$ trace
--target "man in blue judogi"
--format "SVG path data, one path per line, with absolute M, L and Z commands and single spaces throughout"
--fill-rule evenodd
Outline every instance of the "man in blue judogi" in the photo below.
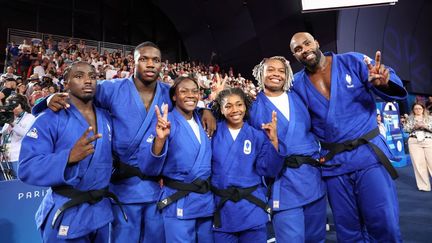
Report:
M 96 91 L 96 73 L 94 67 L 84 62 L 79 62 L 74 64 L 65 73 L 65 79 L 69 90 L 70 108 L 56 113 L 50 110 L 46 111 L 39 116 L 24 138 L 22 144 L 18 173 L 19 178 L 23 181 L 33 185 L 50 187 L 42 202 L 36 215 L 36 221 L 44 242 L 108 242 L 109 236 L 109 224 L 113 219 L 112 207 L 109 197 L 118 202 L 117 197 L 108 189 L 112 168 L 111 144 L 112 138 L 111 118 L 107 112 L 94 106 L 92 101 Z
M 114 165 L 115 169 L 110 187 L 118 196 L 123 205 L 124 209 L 130 220 L 126 223 L 122 218 L 119 206 L 114 206 L 114 220 L 111 231 L 111 241 L 116 242 L 164 242 L 163 220 L 155 205 L 160 193 L 160 186 L 158 182 L 158 178 L 163 166 L 162 158 L 158 163 L 151 163 L 149 159 L 148 147 L 152 145 L 155 134 L 154 128 L 157 121 L 154 108 L 156 104 L 160 107 L 165 103 L 171 108 L 168 85 L 157 81 L 162 66 L 160 49 L 153 42 L 143 42 L 134 49 L 135 73 L 131 78 L 109 80 L 98 83 L 98 87 L 95 99 L 95 104 L 108 110 L 112 116 L 113 126 L 113 143 Z M 54 95 L 47 105 L 54 110 L 59 110 L 68 106 L 61 95 Z M 206 128 L 211 135 L 216 123 L 205 122 Z M 33 112 L 43 109 L 42 105 L 33 110 Z
M 401 236 L 399 226 L 399 213 L 397 197 L 394 184 L 390 177 L 396 178 L 397 174 L 388 159 L 391 154 L 377 128 L 376 117 L 375 94 L 386 100 L 404 99 L 408 93 L 402 86 L 402 82 L 392 69 L 388 68 L 381 64 L 381 53 L 377 51 L 374 63 L 369 57 L 362 54 L 353 52 L 344 54 L 322 53 L 316 40 L 308 33 L 301 32 L 294 35 L 291 40 L 290 47 L 296 59 L 304 65 L 304 69 L 294 75 L 294 91 L 300 95 L 308 108 L 312 119 L 312 130 L 321 142 L 322 154 L 321 162 L 334 166 L 323 169 L 323 176 L 327 185 L 329 202 L 332 208 L 339 242 L 366 242 L 370 241 L 385 242 L 401 242 Z

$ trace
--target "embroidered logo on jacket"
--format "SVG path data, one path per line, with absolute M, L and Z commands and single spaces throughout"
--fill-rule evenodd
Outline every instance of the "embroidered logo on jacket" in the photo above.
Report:
M 26 135 L 26 136 L 37 139 L 38 137 L 38 132 L 36 128 L 34 128 L 30 130 Z
M 252 149 L 251 142 L 250 140 L 245 140 L 244 145 L 244 149 L 243 147 L 244 154 L 250 154 Z
M 347 88 L 353 88 L 354 86 L 352 83 L 352 79 L 350 75 L 348 74 L 347 73 L 345 78 L 347 83 Z
M 69 226 L 67 226 L 61 225 L 59 229 L 58 235 L 61 236 L 67 236 L 68 232 Z
M 147 139 L 146 142 L 148 143 L 152 143 L 154 139 L 154 137 L 152 133 Z

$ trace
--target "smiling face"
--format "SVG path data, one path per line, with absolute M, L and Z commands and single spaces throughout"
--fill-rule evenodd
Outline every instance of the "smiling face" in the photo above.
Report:
M 227 96 L 222 100 L 221 113 L 223 114 L 227 121 L 228 127 L 235 129 L 239 129 L 243 126 L 243 122 L 246 112 L 246 106 L 244 100 L 238 95 L 236 94 L 232 94 Z
M 318 65 L 322 56 L 322 52 L 319 48 L 319 44 L 313 37 L 313 36 L 307 33 L 296 33 L 292 38 L 290 44 L 290 48 L 295 58 L 305 66 L 309 69 L 312 69 Z
M 197 85 L 193 80 L 186 78 L 179 83 L 175 88 L 175 92 L 172 98 L 178 111 L 188 119 L 192 117 L 193 112 L 197 105 L 199 98 L 200 91 Z
M 285 66 L 282 62 L 282 61 L 275 59 L 270 59 L 265 62 L 264 67 L 264 75 L 263 79 L 264 87 L 266 92 L 277 93 L 283 93 L 284 91 L 283 87 L 284 87 L 286 80 Z

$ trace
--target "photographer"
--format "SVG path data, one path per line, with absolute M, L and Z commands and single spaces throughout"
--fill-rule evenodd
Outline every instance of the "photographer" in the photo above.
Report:
M 13 94 L 7 99 L 4 106 L 0 107 L 0 121 L 5 123 L 1 132 L 1 144 L 0 155 L 1 159 L 0 166 L 1 171 L 0 180 L 7 180 L 16 179 L 16 171 L 22 139 L 36 118 L 31 113 L 31 109 L 25 96 L 18 94 Z

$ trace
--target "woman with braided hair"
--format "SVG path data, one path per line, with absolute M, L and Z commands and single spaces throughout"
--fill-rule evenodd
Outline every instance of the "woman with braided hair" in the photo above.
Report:
M 262 124 L 269 122 L 268 118 L 273 111 L 277 111 L 279 151 L 285 158 L 284 169 L 275 177 L 270 200 L 270 205 L 273 211 L 273 224 L 277 242 L 325 242 L 326 209 L 325 186 L 321 178 L 321 172 L 320 165 L 317 160 L 319 156 L 319 145 L 311 131 L 311 122 L 308 110 L 299 96 L 291 91 L 293 76 L 289 63 L 284 57 L 275 56 L 263 59 L 253 70 L 253 74 L 259 85 L 261 90 L 258 94 L 251 110 L 250 124 L 258 129 Z

